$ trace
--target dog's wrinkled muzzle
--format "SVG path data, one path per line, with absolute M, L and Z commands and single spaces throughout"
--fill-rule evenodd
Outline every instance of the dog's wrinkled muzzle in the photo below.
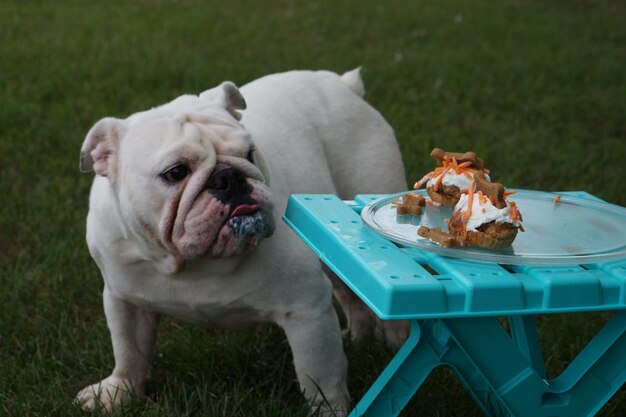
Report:
M 273 234 L 274 222 L 271 212 L 272 208 L 266 193 L 260 189 L 262 183 L 251 180 L 239 170 L 227 165 L 219 165 L 204 184 L 203 189 L 195 199 L 190 209 L 184 213 L 179 220 L 181 225 L 173 236 L 173 242 L 178 253 L 185 259 L 200 257 L 225 257 L 243 254 L 253 249 L 265 238 Z

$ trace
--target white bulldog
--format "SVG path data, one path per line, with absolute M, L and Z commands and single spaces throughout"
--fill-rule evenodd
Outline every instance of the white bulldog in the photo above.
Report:
M 240 88 L 228 81 L 197 96 L 187 94 L 167 104 L 123 119 L 103 118 L 88 133 L 81 151 L 80 170 L 95 172 L 87 221 L 87 242 L 91 254 L 101 270 L 104 280 L 103 302 L 116 362 L 111 375 L 79 392 L 77 400 L 85 409 L 110 409 L 131 397 L 131 391 L 142 397 L 154 350 L 159 317 L 163 313 L 206 327 L 247 328 L 266 322 L 276 322 L 285 332 L 290 345 L 301 390 L 313 406 L 343 414 L 350 407 L 346 379 L 347 366 L 338 319 L 332 303 L 333 284 L 321 271 L 318 259 L 280 219 L 291 193 L 333 193 L 347 200 L 359 192 L 388 193 L 406 189 L 404 168 L 393 131 L 378 112 L 361 99 L 364 91 L 358 69 L 340 76 L 330 72 L 295 71 L 264 77 Z M 334 289 L 347 315 L 353 338 L 359 338 L 376 317 L 337 280 Z M 406 334 L 404 325 L 377 323 L 390 343 L 398 345 Z

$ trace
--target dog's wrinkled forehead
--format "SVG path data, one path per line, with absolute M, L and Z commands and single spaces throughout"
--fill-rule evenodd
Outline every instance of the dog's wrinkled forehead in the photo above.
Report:
M 252 139 L 246 130 L 236 121 L 220 117 L 219 111 L 214 113 L 204 110 L 201 114 L 194 111 L 167 112 L 162 109 L 156 109 L 152 112 L 148 111 L 130 118 L 130 126 L 124 146 L 133 149 L 129 154 L 136 155 L 146 155 L 145 163 L 152 164 L 165 164 L 183 161 L 193 165 L 207 158 L 215 159 L 215 155 L 245 157 L 252 147 Z
M 187 139 L 188 153 L 192 153 L 194 147 L 212 145 L 215 152 L 231 156 L 240 156 L 237 151 L 244 155 L 252 146 L 251 141 L 244 128 L 238 122 L 241 118 L 240 110 L 245 110 L 246 104 L 238 89 L 232 82 L 227 81 L 198 95 L 185 95 L 161 106 L 142 112 L 136 113 L 124 119 L 107 117 L 100 120 L 89 131 L 81 148 L 79 168 L 84 172 L 95 171 L 97 175 L 109 178 L 115 184 L 117 180 L 117 171 L 123 164 L 117 159 L 123 154 L 157 156 L 168 147 L 180 145 L 181 140 Z M 144 166 L 149 159 L 134 162 L 132 163 Z M 138 152 L 129 152 L 119 148 L 129 148 Z

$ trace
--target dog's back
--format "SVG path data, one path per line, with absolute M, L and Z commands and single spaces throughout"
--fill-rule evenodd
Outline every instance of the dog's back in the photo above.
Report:
M 241 87 L 241 91 L 249 108 L 243 112 L 242 122 L 251 133 L 260 150 L 274 160 L 269 166 L 273 168 L 270 177 L 284 183 L 286 193 L 333 193 L 344 199 L 349 199 L 360 193 L 395 193 L 406 189 L 406 177 L 400 152 L 393 131 L 381 114 L 362 99 L 364 89 L 358 68 L 341 76 L 327 71 L 295 71 L 267 76 Z

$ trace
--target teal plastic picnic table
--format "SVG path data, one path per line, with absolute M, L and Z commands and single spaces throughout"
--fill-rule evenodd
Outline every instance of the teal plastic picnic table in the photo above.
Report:
M 593 416 L 626 382 L 626 257 L 600 262 L 575 265 L 512 265 L 455 258 L 412 247 L 398 245 L 363 224 L 359 211 L 381 195 L 359 195 L 352 201 L 343 201 L 333 195 L 292 195 L 283 219 L 324 262 L 383 320 L 410 320 L 411 332 L 405 343 L 352 411 L 350 416 L 386 417 L 399 415 L 431 371 L 441 365 L 449 366 L 485 414 L 491 416 L 540 417 L 564 417 Z M 613 311 L 614 315 L 558 377 L 547 379 L 534 315 L 593 311 Z M 587 193 L 562 193 L 565 199 L 569 196 L 597 200 Z M 510 320 L 510 335 L 497 318 L 505 316 Z

